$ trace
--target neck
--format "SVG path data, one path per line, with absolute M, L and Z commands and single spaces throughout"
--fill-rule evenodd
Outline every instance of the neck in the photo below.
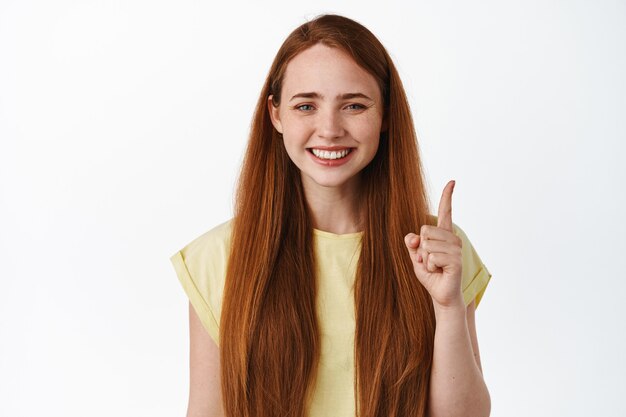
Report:
M 355 177 L 350 181 L 337 187 L 324 187 L 317 184 L 312 184 L 303 178 L 303 187 L 306 200 L 308 206 L 312 217 L 313 227 L 320 230 L 332 233 L 339 234 L 353 233 L 362 231 L 360 219 L 362 211 L 359 202 L 358 178 Z

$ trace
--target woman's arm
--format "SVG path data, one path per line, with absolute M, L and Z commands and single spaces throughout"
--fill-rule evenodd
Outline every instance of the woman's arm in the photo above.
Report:
M 428 417 L 486 417 L 490 415 L 491 403 L 489 393 L 482 375 L 474 317 L 475 304 L 473 300 L 466 308 L 461 288 L 462 278 L 462 239 L 454 233 L 451 212 L 451 202 L 455 181 L 449 181 L 444 190 L 440 201 L 436 226 L 425 224 L 421 226 L 420 235 L 410 233 L 405 236 L 405 242 L 412 261 L 416 276 L 431 296 L 436 318 L 436 325 L 428 409 Z
M 431 372 L 430 392 L 428 417 L 450 417 L 454 416 L 473 417 L 489 416 L 491 405 L 489 393 L 483 378 L 475 324 L 475 308 L 473 300 L 466 309 L 458 308 L 443 309 L 435 307 L 436 319 L 436 326 L 433 362 Z
M 189 307 L 190 349 L 190 387 L 187 417 L 224 417 L 222 405 L 221 390 L 219 348 L 203 326 L 193 307 L 190 302 Z

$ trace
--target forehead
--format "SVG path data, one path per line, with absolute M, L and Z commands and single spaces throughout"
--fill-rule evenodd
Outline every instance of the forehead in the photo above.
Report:
M 288 99 L 294 94 L 301 92 L 317 92 L 326 97 L 334 97 L 339 94 L 346 93 L 361 92 L 371 97 L 379 98 L 379 90 L 378 85 L 374 77 L 356 63 L 347 53 L 340 49 L 331 47 L 319 43 L 296 55 L 287 65 L 282 87 L 283 97 Z

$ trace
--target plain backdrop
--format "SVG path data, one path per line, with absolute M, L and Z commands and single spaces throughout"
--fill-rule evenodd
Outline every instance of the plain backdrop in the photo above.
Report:
M 117 1 L 1 1 L 0 7 L 0 416 L 184 416 L 188 392 L 188 303 L 168 258 L 197 236 L 231 217 L 233 192 L 257 98 L 273 57 L 285 37 L 297 26 L 323 12 L 344 14 L 364 24 L 384 43 L 401 73 L 415 119 L 434 212 L 446 181 L 454 178 L 453 221 L 464 229 L 493 276 L 476 315 L 484 375 L 492 397 L 492 416 L 626 416 L 624 375 L 626 371 L 625 227 L 626 53 L 626 3 L 622 1 L 523 1 L 301 2 Z

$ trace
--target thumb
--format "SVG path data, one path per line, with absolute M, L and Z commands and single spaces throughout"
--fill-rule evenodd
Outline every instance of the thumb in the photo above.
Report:
M 413 233 L 410 233 L 405 236 L 404 240 L 410 255 L 415 258 L 418 262 L 421 262 L 421 257 L 418 253 L 418 249 L 420 242 L 420 236 Z

